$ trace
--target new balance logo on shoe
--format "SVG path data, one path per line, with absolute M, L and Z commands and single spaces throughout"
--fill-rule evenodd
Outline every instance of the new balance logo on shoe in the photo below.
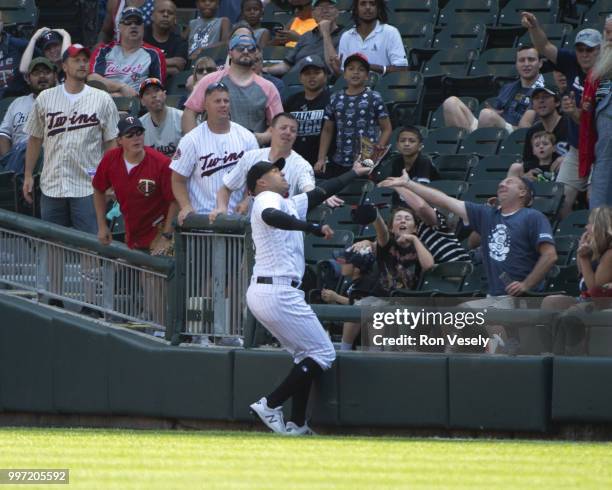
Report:
M 273 423 L 277 422 L 277 419 L 275 415 L 265 415 L 265 416 L 269 423 Z

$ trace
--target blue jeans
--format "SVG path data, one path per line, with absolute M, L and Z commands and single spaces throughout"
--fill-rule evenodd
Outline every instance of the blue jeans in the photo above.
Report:
M 41 200 L 41 216 L 42 220 L 54 223 L 63 226 L 69 227 L 71 226 L 78 230 L 90 233 L 97 235 L 97 223 L 93 199 L 93 195 L 77 198 L 56 198 L 47 196 L 42 193 Z
M 608 103 L 608 105 L 599 112 L 596 119 L 598 138 L 595 149 L 595 163 L 593 170 L 591 181 L 590 201 L 589 206 L 592 209 L 603 205 L 612 206 L 612 142 L 611 138 L 612 134 L 612 103 Z

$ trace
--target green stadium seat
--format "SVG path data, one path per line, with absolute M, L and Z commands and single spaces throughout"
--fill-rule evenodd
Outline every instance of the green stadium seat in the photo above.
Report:
M 593 4 L 585 14 L 584 13 L 583 24 L 592 24 L 603 25 L 607 16 L 612 13 L 612 3 L 608 0 L 596 0 Z
M 495 128 L 479 128 L 469 134 L 466 138 L 462 140 L 458 153 L 471 153 L 482 156 L 492 155 L 497 153 L 503 139 L 507 137 L 508 133 L 505 129 Z
M 10 171 L 0 171 L 0 208 L 5 210 L 14 211 L 16 210 L 15 197 L 15 186 L 14 182 L 15 176 L 14 172 Z
M 385 204 L 391 205 L 393 197 L 395 190 L 387 187 L 375 187 L 367 192 L 364 198 L 364 203 L 368 203 L 376 205 L 380 205 Z
M 445 127 L 445 123 L 443 115 L 443 106 L 441 103 L 438 108 L 434 111 L 429 114 L 427 125 L 428 129 L 435 129 Z M 479 104 L 478 99 L 473 97 L 460 97 L 460 100 L 471 110 L 475 117 L 478 110 Z
M 557 216 L 564 198 L 563 191 L 563 185 L 556 182 L 534 182 L 535 190 L 535 198 L 532 207 L 540 211 L 548 217 L 551 222 L 555 220 Z
M 171 94 L 166 96 L 166 106 L 179 109 L 183 110 L 179 107 L 179 104 L 183 98 L 184 96 L 185 95 L 175 94 Z
M 419 24 L 428 23 L 436 24 L 438 14 L 438 0 L 388 0 L 387 3 L 389 14 L 390 23 L 395 24 L 396 22 L 411 21 Z
M 471 169 L 478 164 L 478 158 L 476 155 L 468 154 L 456 154 L 454 155 L 441 155 L 436 159 L 435 164 L 439 178 L 445 180 L 456 180 L 465 181 Z
M 392 123 L 394 127 L 418 124 L 421 118 L 423 90 L 423 79 L 421 74 L 417 72 L 393 72 L 377 81 L 376 89 L 380 93 L 387 105 L 391 118 Z
M 310 210 L 307 214 L 307 221 L 311 223 L 320 223 L 324 222 L 325 218 L 332 212 L 332 209 L 325 205 L 320 205 Z
M 33 27 L 38 24 L 39 11 L 34 0 L 17 0 L 18 4 L 15 0 L 0 0 L 0 9 L 3 13 L 3 21 L 6 26 L 27 25 Z M 6 4 L 6 8 L 2 6 Z
M 374 186 L 373 182 L 368 180 L 358 179 L 348 184 L 342 191 L 337 194 L 339 198 L 343 199 L 346 205 L 357 205 L 362 203 L 365 196 Z
M 113 97 L 113 101 L 114 101 L 118 111 L 121 113 L 135 117 L 138 117 L 140 109 L 140 103 L 138 97 Z
M 268 46 L 264 48 L 262 53 L 263 57 L 264 63 L 271 63 L 282 62 L 287 56 L 292 48 L 287 48 L 283 46 Z
M 427 23 L 421 24 L 410 21 L 405 23 L 394 23 L 394 25 L 399 31 L 406 51 L 413 66 L 420 66 L 421 60 L 430 58 L 436 51 L 432 49 L 432 45 L 434 38 L 434 27 L 432 23 Z M 421 57 L 421 54 L 426 54 L 426 57 Z M 413 55 L 416 56 L 413 61 Z
M 462 294 L 466 296 L 476 296 L 485 295 L 488 290 L 488 282 L 485 269 L 481 263 L 472 267 L 472 271 L 465 277 L 461 290 Z
M 431 155 L 436 154 L 456 154 L 458 150 L 465 133 L 463 129 L 451 127 L 443 127 L 430 132 L 423 142 L 423 152 Z
M 567 45 L 568 38 L 571 34 L 572 30 L 572 26 L 568 24 L 546 24 L 541 26 L 546 34 L 549 41 L 559 49 L 566 47 Z M 520 37 L 517 42 L 517 48 L 523 46 L 531 46 L 532 44 L 528 31 Z
M 228 54 L 228 45 L 225 43 L 215 47 L 207 48 L 203 49 L 199 56 L 199 58 L 207 56 L 213 59 L 217 65 L 224 65 Z
M 469 262 L 450 262 L 433 265 L 435 266 L 422 274 L 416 290 L 402 289 L 393 290 L 391 296 L 396 297 L 449 296 L 457 296 L 462 295 L 461 290 L 466 277 L 472 272 L 474 266 Z
M 494 180 L 499 181 L 505 178 L 510 167 L 514 163 L 521 161 L 521 156 L 517 154 L 498 154 L 500 155 L 487 156 L 478 162 L 469 172 L 467 180 L 470 182 L 475 182 L 483 180 Z
M 497 21 L 498 2 L 491 0 L 450 0 L 440 11 L 437 26 L 455 25 L 461 23 L 466 23 L 470 22 L 488 25 L 495 25 Z
M 465 182 L 456 180 L 436 180 L 431 182 L 430 182 L 429 186 L 438 190 L 452 197 L 460 198 L 465 191 L 469 189 L 469 184 Z
M 549 294 L 558 294 L 562 293 L 571 296 L 576 297 L 580 295 L 579 286 L 579 274 L 576 265 L 572 265 L 565 267 L 559 267 L 559 272 L 555 277 L 549 278 L 546 285 L 545 292 Z
M 499 149 L 499 153 L 513 153 L 522 155 L 526 136 L 530 128 L 518 128 L 509 135 L 502 142 Z
M 521 13 L 524 11 L 532 12 L 537 17 L 540 24 L 552 24 L 556 23 L 559 9 L 559 5 L 558 0 L 511 0 L 501 9 L 498 20 L 498 25 L 503 26 L 516 25 L 520 25 L 521 21 Z
M 475 21 L 469 21 L 469 23 L 456 23 L 454 22 L 441 31 L 435 38 L 432 47 L 439 50 L 454 49 L 480 50 L 484 48 L 486 36 L 486 28 L 484 24 L 475 23 Z
M 571 235 L 580 237 L 584 233 L 586 225 L 588 222 L 589 210 L 578 210 L 572 212 L 562 220 L 560 221 L 555 230 L 555 235 Z
M 352 232 L 340 229 L 342 230 L 335 230 L 334 236 L 329 240 L 309 234 L 305 236 L 304 247 L 304 251 L 306 264 L 313 266 L 319 261 L 332 259 L 332 252 L 335 250 L 343 250 L 353 243 L 354 236 Z
M 497 188 L 500 180 L 489 180 L 487 181 L 482 181 L 470 182 L 470 186 L 468 190 L 462 194 L 461 199 L 465 201 L 480 203 L 485 203 L 489 198 L 497 196 Z
M 167 93 L 170 95 L 184 95 L 189 94 L 186 85 L 187 79 L 192 75 L 193 71 L 191 70 L 184 70 L 171 76 L 169 80 L 166 85 L 167 89 Z
M 1 123 L 7 110 L 10 105 L 17 97 L 7 97 L 3 99 L 0 99 L 0 123 Z
M 558 257 L 556 265 L 560 267 L 565 267 L 576 263 L 575 253 L 579 242 L 579 237 L 572 235 L 558 235 L 554 237 L 555 239 L 555 246 Z
M 354 223 L 351 216 L 352 205 L 345 205 L 333 209 L 331 213 L 326 216 L 325 220 L 325 224 L 329 225 L 334 231 L 343 230 L 351 231 L 354 235 L 358 235 L 361 225 Z

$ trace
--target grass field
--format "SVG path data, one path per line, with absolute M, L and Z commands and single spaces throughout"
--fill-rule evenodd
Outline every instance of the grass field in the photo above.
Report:
M 0 468 L 70 468 L 70 488 L 132 489 L 219 488 L 305 489 L 332 488 L 368 489 L 389 488 L 555 488 L 612 488 L 612 444 L 559 442 L 417 439 L 382 437 L 319 437 L 292 439 L 259 432 L 203 432 L 0 428 Z M 53 485 L 47 487 L 59 489 L 64 487 Z

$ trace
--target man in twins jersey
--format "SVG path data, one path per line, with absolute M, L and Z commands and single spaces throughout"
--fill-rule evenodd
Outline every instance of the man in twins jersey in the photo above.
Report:
M 172 170 L 172 189 L 180 208 L 178 219 L 180 225 L 189 213 L 208 214 L 215 208 L 217 192 L 222 187 L 224 176 L 230 172 L 247 151 L 258 148 L 257 140 L 251 132 L 230 120 L 230 97 L 228 88 L 222 81 L 209 85 L 206 89 L 204 102 L 208 119 L 186 134 L 181 140 L 170 166 Z M 243 192 L 235 192 L 229 208 L 234 210 L 243 198 Z
M 141 82 L 148 78 L 159 78 L 164 84 L 166 75 L 166 63 L 165 56 L 160 49 L 143 42 L 144 34 L 144 27 L 143 14 L 138 8 L 128 7 L 122 11 L 120 26 L 120 41 L 99 46 L 94 52 L 91 58 L 89 79 L 102 82 L 113 96 L 137 97 Z

